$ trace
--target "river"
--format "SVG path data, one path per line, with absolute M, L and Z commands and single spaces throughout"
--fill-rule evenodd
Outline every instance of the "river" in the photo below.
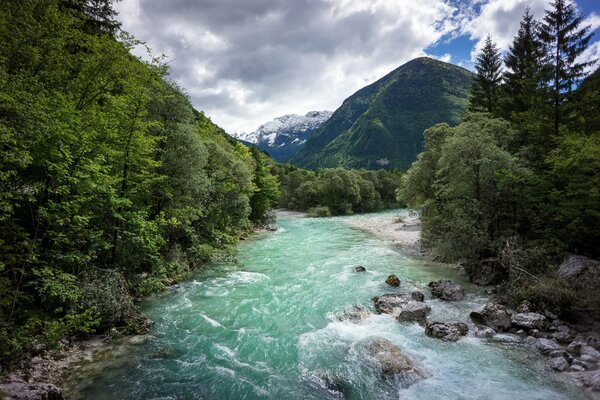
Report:
M 340 399 L 340 393 L 325 388 L 318 376 L 333 376 L 347 398 L 356 399 L 584 399 L 585 395 L 562 375 L 549 371 L 542 356 L 507 335 L 494 339 L 481 339 L 468 336 L 453 344 L 426 337 L 418 324 L 400 323 L 386 315 L 374 315 L 359 324 L 338 320 L 337 316 L 348 306 L 361 304 L 373 310 L 371 298 L 385 293 L 406 292 L 418 289 L 428 294 L 427 283 L 439 279 L 451 279 L 464 285 L 467 293 L 465 301 L 449 302 L 427 299 L 432 311 L 429 320 L 470 322 L 467 313 L 486 301 L 485 294 L 450 267 L 417 258 L 394 247 L 392 243 L 351 227 L 343 221 L 348 217 L 316 219 L 288 217 L 278 220 L 279 231 L 259 234 L 239 245 L 239 263 L 217 263 L 209 270 L 200 272 L 192 279 L 144 302 L 143 309 L 155 322 L 147 342 L 127 349 L 118 360 L 104 360 L 94 369 L 88 365 L 72 377 L 66 388 L 71 397 L 91 399 Z M 400 346 L 430 374 L 428 378 L 406 388 L 392 379 L 384 379 L 360 351 L 361 344 L 373 337 L 382 337 Z M 400 277 L 402 284 L 398 289 L 387 286 L 383 280 L 392 273 Z M 356 265 L 366 266 L 367 273 L 353 272 Z

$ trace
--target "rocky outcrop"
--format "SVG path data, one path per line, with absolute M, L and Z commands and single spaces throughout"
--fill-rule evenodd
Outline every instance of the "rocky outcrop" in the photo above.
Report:
M 7 380 L 0 383 L 0 398 L 15 400 L 64 400 L 64 399 L 61 389 L 54 385 L 47 383 L 29 383 L 15 376 L 10 376 Z
M 397 316 L 405 305 L 408 304 L 409 300 L 405 295 L 397 294 L 384 294 L 384 295 L 373 298 L 374 303 L 375 307 L 380 313 L 391 314 Z
M 405 387 L 425 378 L 429 375 L 409 357 L 405 354 L 401 348 L 388 340 L 381 338 L 376 338 L 367 345 L 367 349 L 370 357 L 374 360 L 384 377 L 393 377 L 398 380 Z
M 400 279 L 395 275 L 394 276 L 393 274 L 388 276 L 385 282 L 387 284 L 394 287 L 399 287 L 401 283 Z
M 439 298 L 443 300 L 447 300 L 451 301 L 464 299 L 465 294 L 464 290 L 460 285 L 449 280 L 440 280 L 433 282 L 431 282 L 427 285 L 431 288 L 432 298 Z
M 397 320 L 403 322 L 410 322 L 410 321 L 422 323 L 426 321 L 427 317 L 431 310 L 429 306 L 423 302 L 419 302 L 409 301 L 406 305 L 402 307 L 400 312 L 397 317 Z
M 357 272 L 366 272 L 366 271 L 365 267 L 361 266 L 358 266 L 354 268 L 354 271 Z
M 345 309 L 341 315 L 338 319 L 343 321 L 347 321 L 358 324 L 371 316 L 371 312 L 365 307 L 361 305 L 354 305 Z
M 507 331 L 511 326 L 511 315 L 505 307 L 499 304 L 491 302 L 481 306 L 470 313 L 470 317 L 474 322 L 491 328 L 495 331 Z
M 600 261 L 578 255 L 569 255 L 560 266 L 557 274 L 562 278 L 571 286 L 575 288 L 596 288 L 600 287 Z
M 512 316 L 512 323 L 517 326 L 522 328 L 544 330 L 548 328 L 548 322 L 547 318 L 543 315 L 538 313 L 532 312 L 526 312 L 524 313 L 519 313 Z
M 468 328 L 466 324 L 457 322 L 428 322 L 425 329 L 425 335 L 445 341 L 456 341 L 468 333 Z

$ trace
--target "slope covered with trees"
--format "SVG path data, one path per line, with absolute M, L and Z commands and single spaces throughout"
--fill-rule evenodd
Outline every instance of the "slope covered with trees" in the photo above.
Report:
M 472 276 L 484 274 L 490 283 L 506 280 L 506 292 L 514 301 L 526 298 L 542 309 L 600 311 L 596 288 L 589 287 L 578 291 L 571 290 L 555 274 L 555 267 L 566 251 L 592 257 L 600 257 L 600 143 L 598 71 L 582 82 L 590 62 L 577 61 L 589 42 L 589 27 L 581 27 L 582 19 L 568 2 L 555 0 L 542 23 L 534 21 L 529 12 L 525 13 L 521 26 L 505 59 L 506 69 L 499 83 L 496 78 L 497 66 L 491 61 L 499 59 L 491 38 L 478 59 L 477 75 L 471 95 L 471 108 L 487 113 L 472 113 L 456 128 L 441 123 L 425 131 L 425 149 L 404 177 L 397 198 L 422 209 L 423 245 L 433 249 L 445 260 L 464 260 Z
M 194 110 L 178 86 L 165 80 L 166 68 L 157 60 L 144 62 L 129 53 L 136 41 L 119 30 L 109 1 L 69 0 L 26 0 L 0 2 L 0 230 L 0 357 L 4 360 L 44 349 L 66 335 L 124 325 L 126 331 L 143 330 L 145 322 L 133 304 L 133 296 L 154 292 L 210 260 L 230 254 L 240 234 L 266 219 L 266 213 L 279 199 L 278 179 L 270 174 L 271 161 L 264 155 L 232 140 L 203 114 Z
M 429 58 L 418 58 L 401 66 L 376 82 L 360 90 L 345 100 L 328 121 L 323 124 L 309 139 L 299 153 L 290 160 L 293 165 L 309 168 L 321 168 L 342 167 L 380 169 L 407 168 L 421 151 L 423 142 L 422 134 L 423 130 L 437 123 L 444 122 L 454 125 L 460 122 L 467 107 L 468 92 L 473 76 L 470 72 L 460 67 Z

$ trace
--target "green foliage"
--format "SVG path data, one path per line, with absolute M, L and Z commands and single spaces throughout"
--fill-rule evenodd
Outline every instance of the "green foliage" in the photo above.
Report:
M 274 169 L 280 176 L 282 193 L 280 199 L 280 206 L 293 210 L 306 211 L 313 216 L 347 215 L 357 212 L 370 212 L 399 206 L 394 193 L 400 182 L 401 176 L 398 172 L 358 170 L 347 170 L 342 168 L 328 169 L 316 172 L 299 169 L 286 165 Z
M 423 141 L 422 134 L 423 130 L 437 123 L 445 122 L 455 126 L 462 118 L 467 107 L 469 90 L 473 76 L 468 70 L 428 58 L 418 58 L 398 68 L 376 82 L 360 90 L 345 100 L 332 116 L 309 138 L 300 152 L 290 159 L 290 163 L 304 168 L 329 168 L 336 167 L 382 169 L 407 168 L 415 160 L 417 155 L 422 149 Z
M 278 180 L 270 174 L 270 165 L 263 154 L 255 157 L 242 145 L 232 140 L 203 114 L 195 111 L 181 89 L 164 79 L 167 69 L 156 59 L 146 63 L 129 53 L 139 43 L 118 28 L 111 0 L 28 0 L 0 2 L 0 167 L 0 334 L 3 361 L 13 356 L 44 348 L 60 337 L 123 324 L 136 331 L 145 325 L 133 303 L 132 293 L 145 294 L 164 288 L 168 283 L 217 258 L 230 255 L 239 235 L 255 221 L 263 220 L 278 195 Z
M 496 45 L 492 40 L 490 35 L 488 35 L 481 51 L 478 55 L 475 66 L 477 73 L 472 85 L 469 100 L 469 111 L 495 113 L 498 108 L 500 89 L 502 62 L 499 50 Z

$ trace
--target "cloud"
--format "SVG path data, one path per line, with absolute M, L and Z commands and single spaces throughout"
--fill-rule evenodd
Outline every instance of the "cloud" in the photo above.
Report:
M 146 43 L 155 54 L 166 54 L 171 77 L 187 90 L 195 107 L 203 111 L 229 132 L 249 131 L 278 116 L 290 113 L 304 114 L 310 110 L 336 109 L 346 97 L 413 58 L 426 55 L 426 49 L 461 35 L 467 35 L 478 42 L 490 32 L 503 49 L 507 47 L 516 31 L 525 6 L 529 4 L 537 18 L 542 16 L 546 0 L 296 0 L 123 0 L 115 5 L 124 29 Z M 452 51 L 442 49 L 443 56 L 435 56 L 445 62 L 453 59 Z M 593 15 L 589 22 L 597 25 L 600 18 Z

